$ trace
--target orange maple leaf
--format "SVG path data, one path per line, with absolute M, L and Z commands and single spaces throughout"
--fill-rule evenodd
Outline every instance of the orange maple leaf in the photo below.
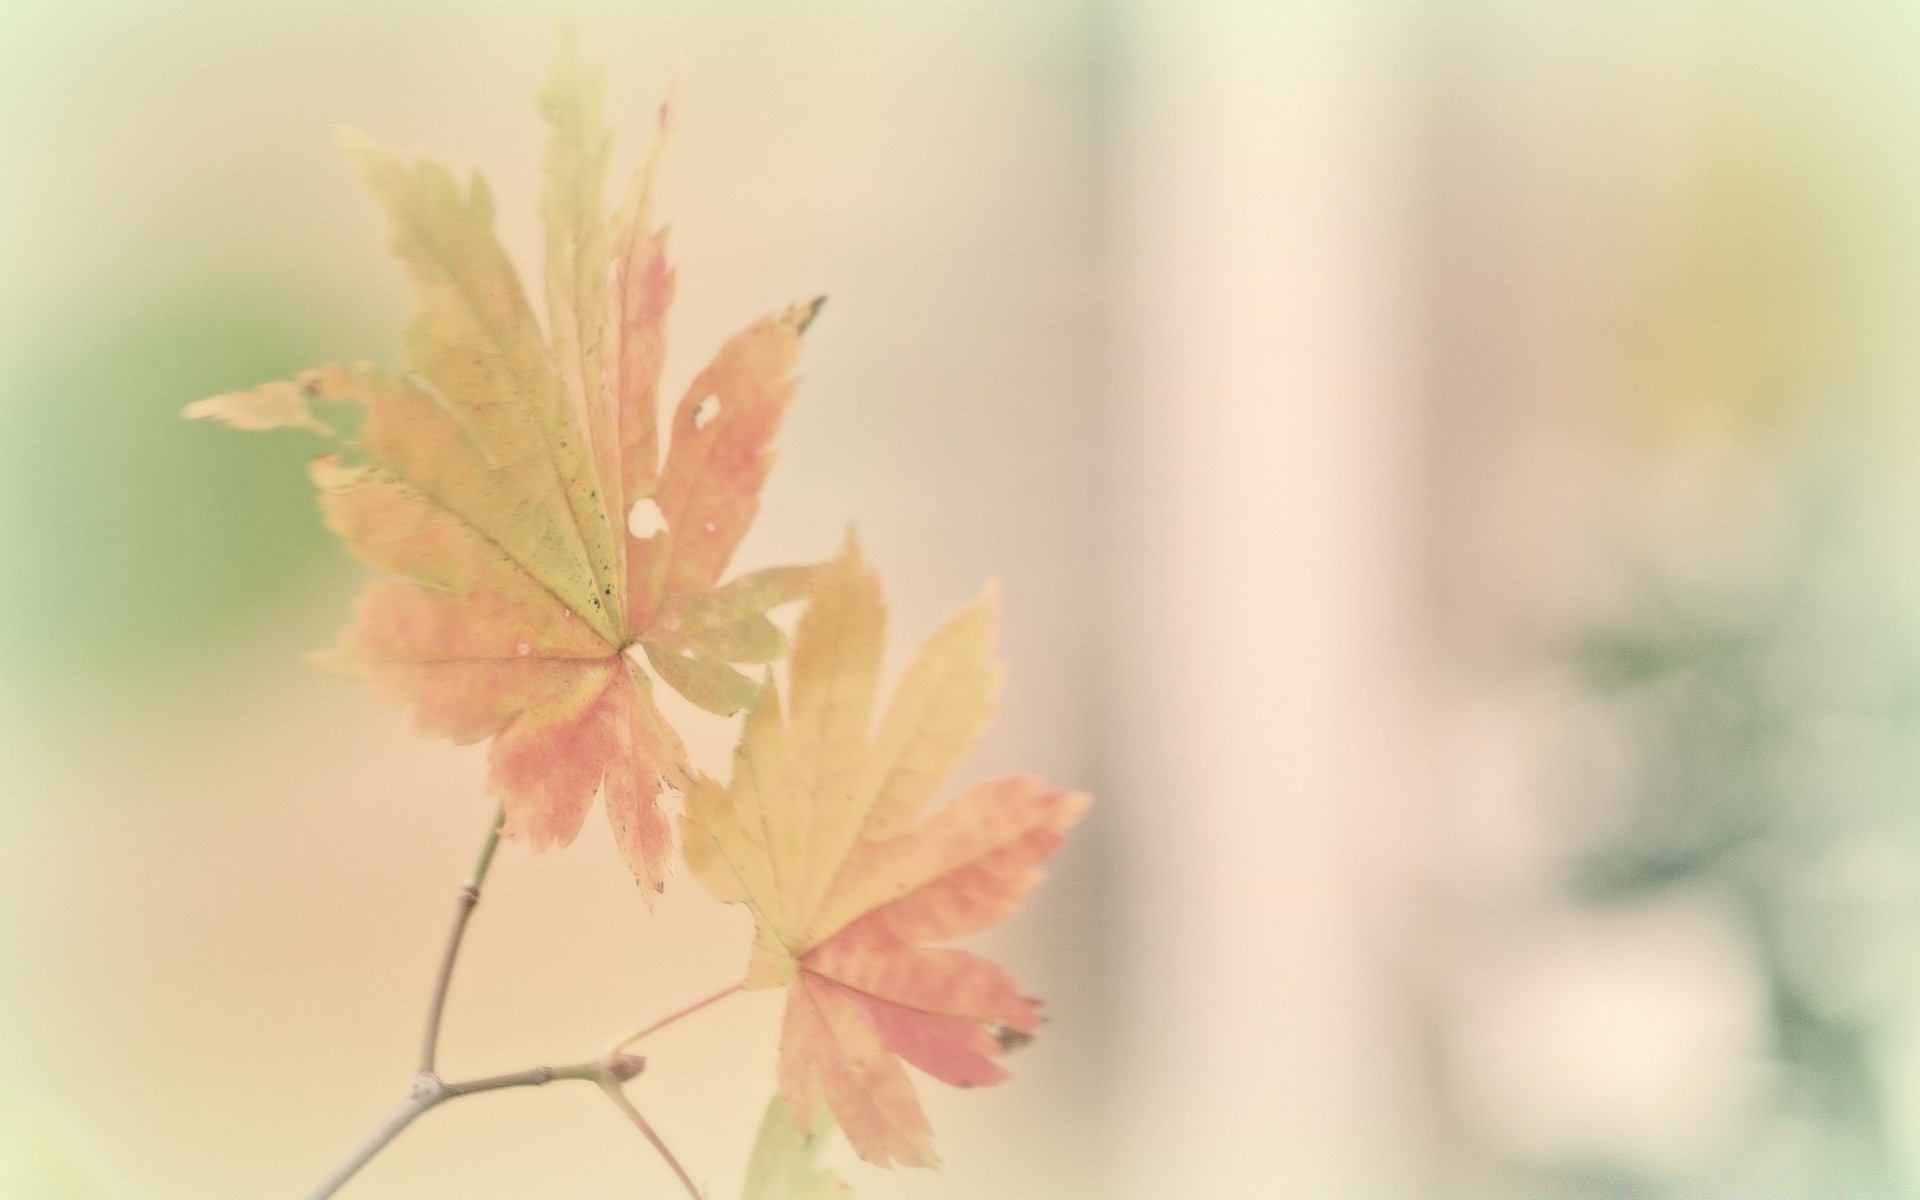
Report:
M 602 114 L 599 76 L 568 25 L 554 77 L 539 99 L 550 130 L 544 197 L 547 336 L 495 234 L 492 196 L 477 174 L 464 193 L 447 167 L 406 157 L 349 132 L 342 138 L 384 208 L 418 308 L 405 334 L 404 372 L 334 366 L 190 405 L 185 416 L 214 418 L 244 430 L 299 426 L 334 438 L 353 459 L 328 454 L 311 467 L 327 524 L 359 559 L 391 576 L 368 581 L 355 605 L 355 620 L 322 662 L 366 679 L 389 700 L 412 708 L 422 731 L 467 743 L 491 738 L 489 786 L 504 805 L 504 832 L 537 848 L 570 842 L 602 789 L 619 846 L 639 881 L 658 891 L 668 870 L 672 835 L 657 794 L 691 778 L 683 744 L 655 707 L 648 677 L 629 652 L 642 653 L 662 679 L 696 705 L 726 715 L 752 703 L 759 685 L 729 665 L 773 662 L 786 648 L 766 610 L 807 593 L 815 567 L 771 568 L 719 587 L 720 576 L 755 515 L 775 436 L 794 387 L 790 373 L 818 301 L 757 321 L 727 342 L 679 401 L 665 462 L 660 462 L 657 395 L 674 276 L 651 205 L 651 177 L 671 122 L 670 104 L 625 208 L 610 222 L 601 205 L 611 141 Z M 343 438 L 313 410 L 314 399 L 356 403 L 365 415 L 357 435 Z
M 748 714 L 728 787 L 701 775 L 688 791 L 681 841 L 690 870 L 721 900 L 748 905 L 757 929 L 745 987 L 789 987 L 779 1063 L 780 1090 L 802 1133 L 810 1133 L 817 1102 L 823 1099 L 861 1157 L 878 1164 L 933 1165 L 931 1130 L 901 1059 L 956 1087 L 993 1084 L 1008 1076 L 996 1059 L 1014 1035 L 1030 1033 L 1039 1025 L 1037 1005 L 1002 967 L 970 952 L 929 946 L 976 932 L 1009 917 L 1043 876 L 1037 866 L 1055 852 L 1090 800 L 1018 774 L 979 784 L 915 824 L 935 788 L 979 735 L 990 715 L 1001 672 L 985 661 L 994 626 L 992 593 L 951 620 L 923 646 L 870 739 L 885 623 L 879 583 L 852 541 L 822 575 L 796 632 L 786 713 L 771 679 Z

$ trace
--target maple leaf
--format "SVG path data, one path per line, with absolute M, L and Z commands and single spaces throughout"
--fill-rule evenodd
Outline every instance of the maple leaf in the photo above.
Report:
M 749 1160 L 742 1200 L 847 1200 L 852 1192 L 846 1183 L 817 1163 L 817 1158 L 831 1132 L 831 1118 L 816 1117 L 812 1134 L 802 1133 L 793 1120 L 782 1097 L 777 1094 L 769 1102 Z
M 985 929 L 1011 915 L 1042 877 L 1037 865 L 1057 851 L 1090 800 L 1023 774 L 980 783 L 916 823 L 936 787 L 978 736 L 990 716 L 1001 672 L 986 661 L 994 621 L 992 592 L 934 633 L 908 668 L 878 728 L 869 737 L 886 622 L 879 583 L 850 538 L 840 558 L 823 570 L 794 638 L 787 710 L 770 678 L 747 717 L 728 787 L 701 775 L 688 790 L 681 840 L 688 867 L 717 898 L 749 907 L 757 930 L 744 986 L 789 988 L 778 1063 L 781 1093 L 803 1133 L 822 1099 L 862 1157 L 878 1164 L 933 1165 L 930 1128 L 901 1059 L 956 1087 L 1001 1082 L 1002 1034 L 1030 1034 L 1039 1024 L 1038 1006 L 1002 967 L 966 951 L 929 946 Z
M 539 104 L 549 129 L 543 201 L 547 337 L 495 233 L 492 195 L 477 174 L 464 190 L 444 165 L 405 157 L 349 131 L 342 139 L 382 206 L 418 308 L 405 332 L 403 372 L 336 366 L 192 404 L 184 412 L 248 430 L 301 426 L 340 444 L 311 466 L 326 523 L 359 559 L 388 575 L 368 581 L 355 604 L 355 619 L 323 663 L 364 678 L 385 698 L 413 709 L 421 731 L 465 743 L 491 739 L 489 786 L 504 805 L 504 832 L 537 848 L 570 842 L 600 792 L 623 854 L 648 893 L 664 886 L 672 833 L 657 794 L 691 778 L 684 746 L 656 708 L 640 653 L 663 681 L 701 708 L 728 715 L 752 703 L 759 686 L 733 665 L 773 662 L 786 646 L 766 611 L 807 593 L 815 567 L 770 568 L 720 586 L 721 575 L 754 516 L 782 417 L 795 387 L 790 374 L 818 300 L 757 321 L 725 343 L 679 401 L 662 463 L 657 412 L 665 323 L 675 281 L 650 195 L 655 166 L 671 125 L 671 104 L 662 105 L 656 137 L 623 208 L 610 220 L 601 204 L 612 141 L 601 108 L 599 71 L 583 59 L 577 30 L 563 22 L 560 57 Z M 356 403 L 365 415 L 357 434 L 341 436 L 315 412 L 314 401 Z

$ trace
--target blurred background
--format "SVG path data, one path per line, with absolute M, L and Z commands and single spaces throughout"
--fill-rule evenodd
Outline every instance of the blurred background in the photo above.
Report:
M 666 386 L 674 394 L 724 336 L 761 312 L 826 291 L 763 514 L 739 568 L 828 555 L 852 519 L 889 586 L 891 670 L 948 613 L 999 578 L 1010 679 L 998 721 L 957 782 L 1022 767 L 1097 793 L 1100 802 L 1023 915 L 980 941 L 1048 1001 L 1052 1022 L 995 1092 L 922 1087 L 944 1162 L 939 1173 L 878 1171 L 831 1152 L 859 1196 L 1548 1200 L 1920 1196 L 1920 125 L 1920 9 L 1890 0 L 1555 0 L 820 0 L 575 4 L 607 72 L 622 175 L 675 77 L 686 105 L 661 186 L 681 275 Z M 0 1194 L 215 1199 L 302 1195 L 402 1089 L 453 896 L 488 821 L 481 751 L 425 741 L 365 693 L 300 661 L 338 628 L 360 574 L 318 526 L 298 435 L 246 436 L 176 420 L 182 404 L 330 359 L 394 361 L 407 306 L 378 219 L 327 134 L 337 121 L 487 174 L 522 271 L 538 270 L 536 92 L 553 44 L 546 2 L 14 0 L 0 9 Z M 571 1059 L 738 977 L 748 925 L 681 881 L 649 915 L 597 817 L 564 853 L 503 852 L 470 935 L 446 1021 L 445 1070 L 467 1076 Z M 348 1187 L 353 1197 L 666 1197 L 673 1179 L 591 1088 L 483 1096 L 429 1115 Z M 772 1074 L 778 1002 L 739 998 L 659 1036 L 632 1094 L 715 1198 L 735 1195 Z M 675 706 L 697 763 L 724 765 L 733 725 Z

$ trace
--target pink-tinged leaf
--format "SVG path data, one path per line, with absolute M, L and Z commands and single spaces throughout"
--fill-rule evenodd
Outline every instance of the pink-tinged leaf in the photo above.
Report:
M 756 508 L 809 307 L 758 323 L 729 343 L 699 379 L 725 416 L 689 401 L 663 468 L 659 446 L 658 389 L 674 278 L 650 189 L 672 119 L 669 103 L 628 202 L 610 222 L 602 211 L 610 144 L 598 67 L 586 61 L 577 29 L 563 22 L 559 57 L 539 104 L 549 132 L 541 206 L 546 235 L 545 334 L 496 232 L 493 198 L 485 183 L 344 131 L 341 139 L 380 205 L 415 304 L 399 369 L 327 365 L 288 380 L 201 400 L 183 414 L 250 430 L 303 427 L 336 443 L 311 469 L 327 524 L 365 564 L 400 577 L 371 580 L 326 665 L 363 677 L 382 697 L 411 710 L 421 731 L 465 742 L 493 739 L 491 785 L 508 807 L 507 834 L 537 846 L 571 839 L 596 789 L 604 791 L 618 843 L 637 879 L 651 893 L 666 877 L 672 844 L 658 794 L 692 783 L 683 746 L 654 705 L 650 683 L 630 653 L 642 648 L 664 680 L 699 706 L 725 714 L 752 702 L 759 686 L 729 664 L 771 662 L 785 647 L 766 610 L 804 594 L 814 568 L 774 568 L 716 587 Z M 316 400 L 362 408 L 360 427 L 344 434 L 316 416 Z
M 666 230 L 657 225 L 652 202 L 653 178 L 671 133 L 674 108 L 670 100 L 660 106 L 654 139 L 644 162 L 635 177 L 631 196 L 615 220 L 611 249 L 613 279 L 608 314 L 606 384 L 618 430 L 617 451 L 622 471 L 622 522 L 633 504 L 653 496 L 659 477 L 658 385 L 664 359 L 666 322 L 674 292 L 675 276 L 666 254 Z
M 1067 832 L 1082 817 L 1090 801 L 1086 795 L 1052 787 L 1036 776 L 1014 774 L 977 785 L 934 813 L 917 828 L 885 842 L 860 842 L 846 859 L 828 896 L 813 916 L 812 933 L 825 939 L 869 912 L 884 919 L 906 939 L 947 940 L 987 929 L 1011 915 L 1044 877 L 1038 866 L 1063 846 Z
M 812 1132 L 811 1114 L 823 1099 L 859 1156 L 877 1165 L 934 1166 L 938 1162 L 931 1141 L 931 1128 L 899 1058 L 885 1045 L 857 993 L 825 979 L 803 974 L 790 989 L 781 1038 L 779 1073 L 781 1091 L 803 1134 Z
M 997 1022 L 1025 1032 L 1038 1028 L 1037 1010 L 1009 973 L 989 959 L 958 949 L 917 947 L 895 934 L 876 912 L 812 949 L 801 960 L 802 969 L 875 999 L 917 1011 L 971 1019 L 976 1022 Z
M 429 590 L 407 581 L 384 579 L 367 583 L 339 647 L 323 661 L 361 677 L 392 702 L 413 709 L 422 732 L 466 742 L 493 737 L 489 785 L 506 810 L 505 834 L 537 848 L 570 842 L 604 781 L 617 841 L 640 882 L 652 892 L 663 882 L 672 841 L 657 802 L 662 780 L 678 785 L 689 777 L 683 747 L 655 710 L 643 676 L 537 587 L 517 597 L 479 585 L 459 595 Z
M 650 902 L 652 895 L 662 890 L 670 867 L 673 845 L 671 824 L 658 801 L 663 787 L 687 788 L 692 778 L 682 742 L 653 705 L 649 680 L 628 661 L 622 662 L 624 713 L 615 755 L 605 774 L 606 805 L 618 848 Z
M 1011 1038 L 1030 1034 L 1039 1026 L 1038 1008 L 1004 969 L 977 954 L 926 945 L 984 929 L 1012 914 L 1041 878 L 1040 864 L 1057 851 L 1089 800 L 1026 775 L 983 783 L 894 836 L 874 838 L 876 798 L 916 811 L 936 782 L 931 767 L 950 764 L 977 733 L 998 674 L 985 662 L 989 609 L 979 605 L 948 624 L 916 658 L 893 704 L 895 734 L 867 742 L 885 616 L 879 586 L 852 541 L 823 573 L 795 635 L 788 715 L 770 683 L 746 721 L 728 788 L 701 779 L 689 795 L 682 836 L 695 874 L 723 901 L 747 905 L 757 933 L 743 986 L 789 988 L 779 1079 L 790 1110 L 799 1115 L 823 1100 L 860 1156 L 881 1164 L 931 1165 L 930 1130 L 901 1060 L 957 1087 L 993 1084 L 1008 1076 L 997 1060 Z
M 924 1012 L 862 995 L 862 1006 L 887 1049 L 929 1076 L 955 1087 L 993 1086 L 1010 1078 L 1012 1074 L 993 1059 L 1006 1052 L 989 1028 L 972 1018 Z
M 534 850 L 570 843 L 583 822 L 607 770 L 621 746 L 628 710 L 624 663 L 607 659 L 580 673 L 579 687 L 559 701 L 522 709 L 493 740 L 490 756 L 490 788 L 501 801 L 505 815 L 503 835 L 523 841 Z
M 427 667 L 473 663 L 488 664 L 609 662 L 614 651 L 560 612 L 541 612 L 537 603 L 508 592 L 479 587 L 457 594 L 427 589 L 409 581 L 376 578 L 365 585 L 355 605 L 355 622 L 342 634 L 338 654 L 357 662 Z
M 757 511 L 760 491 L 772 463 L 771 445 L 795 386 L 791 374 L 800 349 L 801 335 L 818 305 L 796 306 L 777 318 L 763 318 L 727 342 L 708 366 L 696 376 L 674 415 L 671 443 L 656 496 L 668 528 L 668 549 L 659 587 L 663 596 L 709 589 L 716 584 Z

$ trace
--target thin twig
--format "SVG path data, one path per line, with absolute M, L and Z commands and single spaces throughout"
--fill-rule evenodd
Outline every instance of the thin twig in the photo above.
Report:
M 617 1083 L 604 1082 L 601 1088 L 609 1098 L 631 1121 L 649 1141 L 685 1187 L 693 1200 L 703 1200 L 703 1195 L 688 1173 L 672 1153 L 658 1134 L 634 1105 Z
M 488 1091 L 541 1086 L 560 1079 L 596 1082 L 637 1126 L 697 1200 L 702 1200 L 697 1187 L 657 1134 L 626 1097 L 621 1086 L 639 1074 L 646 1060 L 624 1052 L 627 1046 L 739 990 L 738 984 L 701 1000 L 618 1041 L 596 1060 L 557 1067 L 539 1066 L 512 1073 L 454 1082 L 443 1081 L 435 1071 L 440 1023 L 465 931 L 498 847 L 504 814 L 497 811 L 468 883 L 462 889 L 428 1011 L 419 1068 L 406 1095 L 377 1128 L 337 1164 L 306 1200 L 327 1200 L 407 1127 L 429 1110 L 448 1100 Z
M 557 1067 L 540 1066 L 517 1072 L 465 1081 L 446 1082 L 427 1072 L 417 1075 L 401 1103 L 309 1195 L 308 1200 L 325 1200 L 332 1195 L 400 1133 L 424 1113 L 446 1101 L 476 1093 L 522 1087 L 540 1087 L 557 1080 L 580 1080 L 615 1089 L 638 1074 L 645 1064 L 639 1056 L 610 1053 L 599 1059 Z
M 468 883 L 461 890 L 454 922 L 448 938 L 427 1016 L 419 1067 L 421 1075 L 431 1075 L 435 1072 L 440 1026 L 453 972 L 468 924 L 499 843 L 505 810 L 498 809 Z
M 609 1053 L 618 1053 L 636 1042 L 741 990 L 742 985 L 737 983 L 696 1002 L 664 1018 L 642 1027 L 611 1044 Z
M 423 1113 L 450 1097 L 448 1086 L 435 1075 L 439 1030 L 453 971 L 467 926 L 499 844 L 505 810 L 497 809 L 468 882 L 460 892 L 456 914 L 446 945 L 426 1019 L 419 1068 L 407 1094 L 382 1123 L 345 1157 L 309 1195 L 309 1200 L 323 1200 L 331 1196 L 363 1166 Z
M 557 1080 L 579 1080 L 600 1083 L 623 1083 L 637 1075 L 644 1066 L 644 1059 L 638 1056 L 610 1054 L 600 1059 L 559 1067 L 537 1067 L 513 1073 L 443 1084 L 447 1099 L 488 1091 L 527 1086 L 541 1086 Z
M 386 1119 L 344 1158 L 333 1169 L 309 1195 L 308 1200 L 325 1200 L 330 1197 L 401 1132 L 425 1112 L 446 1098 L 438 1089 L 421 1088 L 417 1083 Z

